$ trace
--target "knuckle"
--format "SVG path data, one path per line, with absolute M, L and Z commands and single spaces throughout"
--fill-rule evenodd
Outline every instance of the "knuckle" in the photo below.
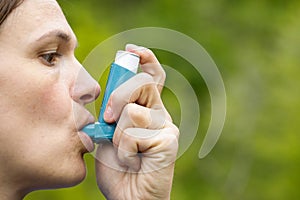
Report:
M 135 155 L 135 153 L 127 151 L 127 150 L 120 148 L 119 147 L 118 152 L 119 158 L 123 161 L 127 160 L 128 159 L 134 155 Z
M 148 48 L 145 49 L 147 53 L 151 56 L 154 56 L 154 54 L 152 50 Z
M 131 153 L 132 152 L 128 152 L 130 151 L 126 148 L 125 147 L 124 145 L 127 144 L 125 145 L 131 144 L 132 140 L 131 139 L 128 135 L 124 134 L 122 137 L 122 138 L 118 147 L 118 156 L 122 159 L 126 159 L 126 157 L 129 157 Z
M 155 55 L 151 49 L 145 48 L 143 52 L 143 59 L 145 60 L 149 60 L 153 58 L 154 56 L 155 58 Z
M 173 130 L 172 134 L 168 134 L 166 137 L 166 141 L 170 144 L 178 144 L 178 140 L 177 133 L 176 134 Z
M 154 83 L 153 77 L 149 74 L 144 72 L 142 72 L 138 74 L 137 73 L 136 77 L 140 83 L 149 84 Z
M 123 151 L 125 150 L 118 149 L 118 156 L 119 160 L 123 163 L 126 163 L 127 157 L 125 152 Z
M 123 149 L 122 146 L 123 148 L 124 144 L 128 145 L 134 143 L 133 138 L 128 134 L 124 132 L 123 131 L 122 138 L 121 139 L 119 148 Z
M 166 70 L 162 70 L 161 77 L 162 83 L 164 83 L 167 77 L 167 75 L 165 71 Z
M 173 163 L 176 159 L 177 154 L 179 146 L 178 140 L 176 136 L 171 134 L 165 134 L 159 138 L 161 140 L 157 143 L 160 143 L 159 147 L 159 151 L 161 152 L 158 156 L 160 157 L 157 159 L 161 160 L 162 163 L 166 163 L 168 164 Z
M 127 114 L 132 123 L 133 127 L 146 128 L 148 127 L 151 122 L 149 115 L 146 110 L 136 104 L 130 103 L 132 104 L 127 104 L 126 108 Z
M 169 123 L 166 125 L 170 128 L 168 129 L 170 134 L 167 134 L 171 136 L 176 136 L 177 140 L 178 140 L 180 135 L 180 131 L 178 127 L 174 124 L 170 122 L 166 122 Z
M 126 104 L 126 106 L 124 107 L 124 111 L 125 111 L 128 117 L 130 117 L 130 114 L 135 111 L 136 108 L 137 110 L 138 105 L 134 103 L 130 103 Z
M 177 141 L 180 135 L 180 131 L 178 127 L 174 125 L 174 128 L 173 130 L 175 137 L 176 135 Z
M 164 69 L 162 67 L 161 70 L 160 76 L 161 80 L 165 80 L 166 78 L 166 73 Z
M 168 135 L 166 142 L 166 144 L 164 145 L 166 149 L 168 149 L 169 154 L 170 158 L 175 158 L 177 154 L 179 147 L 178 137 L 175 135 Z

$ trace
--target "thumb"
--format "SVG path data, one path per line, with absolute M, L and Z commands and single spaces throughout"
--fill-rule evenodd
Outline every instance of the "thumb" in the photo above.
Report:
M 107 123 L 111 123 L 116 122 L 116 119 L 114 119 L 114 115 L 112 107 L 112 102 L 111 97 L 110 97 L 106 106 L 103 118 L 104 118 L 104 119 Z

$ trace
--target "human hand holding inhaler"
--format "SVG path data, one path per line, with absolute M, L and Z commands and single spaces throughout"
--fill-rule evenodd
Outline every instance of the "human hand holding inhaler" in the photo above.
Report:
M 116 88 L 136 74 L 138 69 L 140 58 L 138 55 L 128 51 L 121 51 L 121 50 L 116 53 L 115 60 L 111 65 L 109 74 L 103 99 L 99 114 L 98 121 L 93 124 L 90 124 L 84 127 L 82 130 L 84 132 L 92 139 L 94 143 L 98 143 L 102 140 L 112 140 L 115 129 L 117 124 L 116 123 L 110 123 L 105 122 L 104 118 L 104 114 L 109 98 L 111 94 Z

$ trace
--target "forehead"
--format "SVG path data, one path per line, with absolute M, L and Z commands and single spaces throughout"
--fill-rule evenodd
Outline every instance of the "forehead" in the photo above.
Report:
M 10 14 L 1 28 L 1 35 L 6 33 L 6 38 L 12 36 L 16 39 L 20 38 L 24 38 L 25 35 L 27 39 L 32 39 L 38 36 L 43 33 L 48 32 L 54 29 L 60 29 L 65 32 L 68 33 L 72 32 L 58 3 L 54 0 L 24 0 L 22 4 L 21 4 Z

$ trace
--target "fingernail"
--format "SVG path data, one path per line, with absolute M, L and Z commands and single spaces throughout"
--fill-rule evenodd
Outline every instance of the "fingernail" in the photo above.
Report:
M 125 50 L 126 49 L 128 51 L 132 50 L 136 50 L 139 49 L 139 46 L 138 46 L 134 44 L 126 44 Z
M 108 119 L 113 119 L 113 112 L 111 107 L 109 106 L 107 106 L 105 113 L 105 118 Z

